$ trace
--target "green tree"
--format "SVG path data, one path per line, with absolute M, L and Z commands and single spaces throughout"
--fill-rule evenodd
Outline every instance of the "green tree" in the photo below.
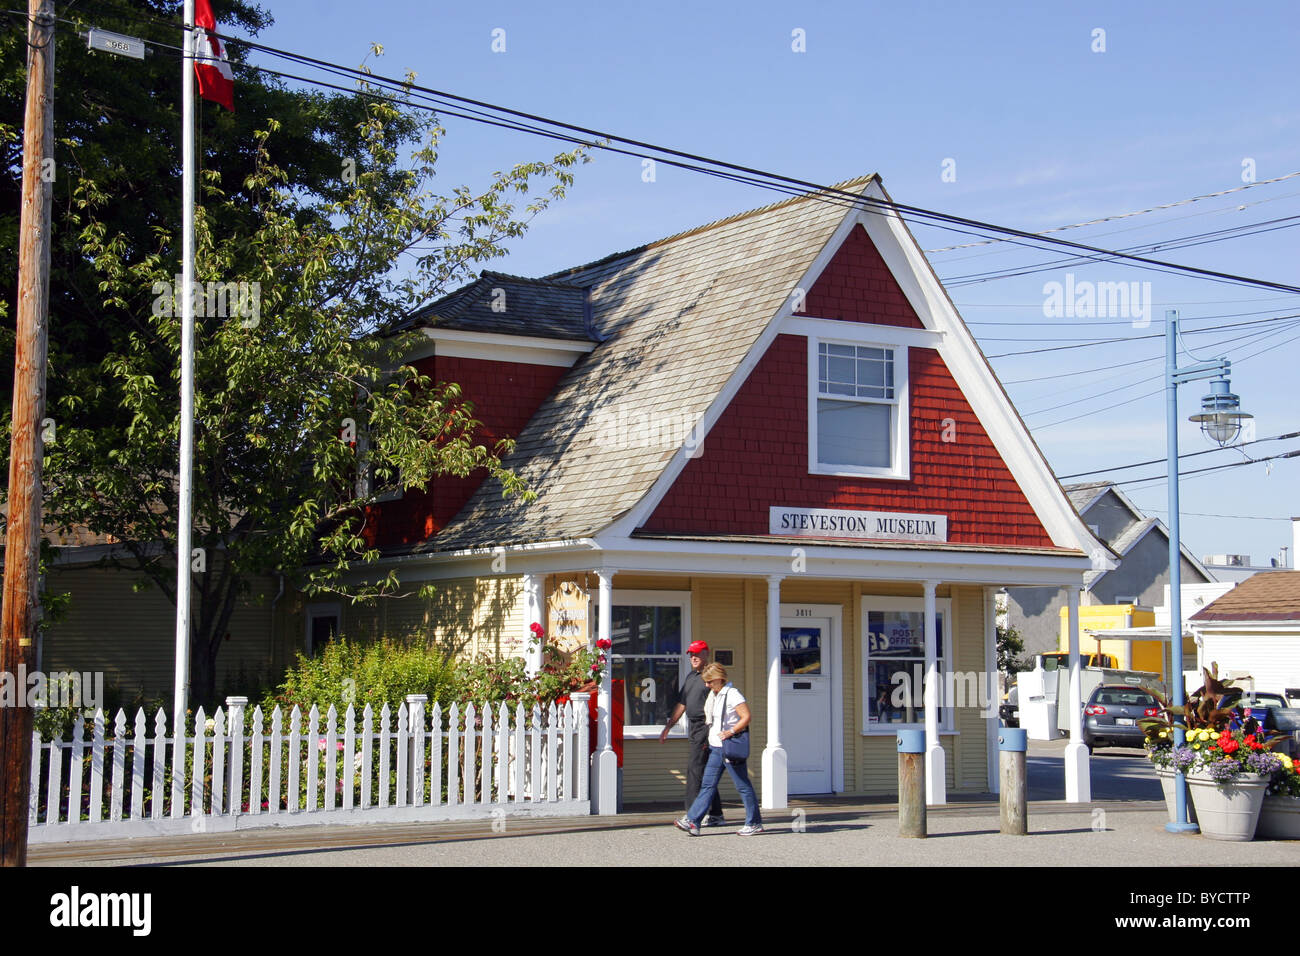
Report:
M 1013 674 L 1027 669 L 1023 656 L 1025 649 L 1024 642 L 1016 628 L 1008 626 L 996 626 L 996 637 L 997 665 L 999 671 L 1009 674 Z
M 196 701 L 213 698 L 216 659 L 233 610 L 255 575 L 300 572 L 307 591 L 336 590 L 357 599 L 399 593 L 396 574 L 378 575 L 362 586 L 342 584 L 347 569 L 378 557 L 364 530 L 375 487 L 393 483 L 419 488 L 437 475 L 480 471 L 501 480 L 508 494 L 525 493 L 521 483 L 499 465 L 508 443 L 489 448 L 476 443 L 477 422 L 453 383 L 436 383 L 401 364 L 410 342 L 379 333 L 414 306 L 472 276 L 476 262 L 505 254 L 504 242 L 523 233 L 530 218 L 569 187 L 581 150 L 517 166 L 477 190 L 463 186 L 442 197 L 429 190 L 442 129 L 435 116 L 364 96 L 321 96 L 237 81 L 235 117 L 208 109 L 202 204 L 196 217 L 196 279 L 208 285 L 196 311 L 195 358 L 194 544 L 191 679 Z M 58 422 L 57 441 L 46 448 L 46 524 L 114 535 L 128 554 L 118 566 L 144 572 L 174 603 L 176 555 L 180 309 L 171 292 L 179 261 L 179 169 L 174 110 L 148 101 L 139 120 L 113 109 L 113 122 L 70 130 L 73 116 L 55 131 L 66 154 L 56 230 L 62 270 L 72 288 L 52 305 L 50 415 Z M 130 60 L 97 88 L 101 111 L 136 94 Z M 251 30 L 268 22 L 258 9 L 236 4 L 234 20 Z M 173 60 L 159 95 L 175 103 L 179 67 Z M 137 3 L 125 11 L 172 12 L 164 5 Z M 123 21 L 123 32 L 142 33 L 139 21 Z

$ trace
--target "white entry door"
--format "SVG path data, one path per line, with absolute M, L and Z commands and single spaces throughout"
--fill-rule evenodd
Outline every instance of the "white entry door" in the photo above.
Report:
M 788 792 L 793 794 L 832 793 L 832 675 L 831 622 L 829 618 L 782 618 L 781 625 L 781 743 L 787 755 Z

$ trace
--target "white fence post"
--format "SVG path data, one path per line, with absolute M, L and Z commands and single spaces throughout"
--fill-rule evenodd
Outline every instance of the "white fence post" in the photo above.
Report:
M 371 777 L 373 738 L 373 707 L 367 702 L 363 711 L 362 734 L 362 768 L 361 809 L 368 809 L 371 805 L 371 794 L 372 784 Z
M 91 771 L 91 782 L 89 816 L 91 824 L 100 822 L 102 815 L 102 807 L 105 739 L 104 734 L 105 716 L 102 709 L 95 711 L 92 740 Z
M 431 714 L 430 763 L 430 806 L 443 806 L 442 788 L 443 722 L 441 704 L 435 701 Z
M 249 698 L 241 696 L 231 696 L 226 698 L 228 721 L 228 730 L 231 743 L 229 780 L 228 811 L 232 816 L 244 812 L 242 804 L 244 749 L 244 715 Z M 250 793 L 250 811 L 252 797 Z
M 142 820 L 144 783 L 145 759 L 147 755 L 146 720 L 143 708 L 138 708 L 135 721 L 133 745 L 130 820 Z
M 161 819 L 164 814 L 167 795 L 165 791 L 165 774 L 167 759 L 167 744 L 166 713 L 164 708 L 159 708 L 155 715 L 154 724 L 152 803 L 150 817 L 154 820 Z
M 349 703 L 344 718 L 343 740 L 344 748 L 342 807 L 346 810 L 352 810 L 354 803 L 354 783 L 356 775 L 355 758 L 356 737 L 355 732 L 355 711 L 353 705 Z
M 590 695 L 586 693 L 574 693 L 572 697 L 577 737 L 578 737 L 574 763 L 577 776 L 576 792 L 568 796 L 573 799 L 584 800 L 589 799 L 589 755 L 588 702 Z
M 250 739 L 251 752 L 250 757 L 249 800 L 249 813 L 256 815 L 262 813 L 263 773 L 264 766 L 263 759 L 264 739 L 262 730 L 264 718 L 260 705 L 254 707 Z
M 327 717 L 325 743 L 323 748 L 325 776 L 323 810 L 328 811 L 335 809 L 337 792 L 340 783 L 337 779 L 337 710 L 332 702 L 327 712 Z
M 29 827 L 37 826 L 38 820 L 42 743 L 38 731 L 32 731 L 29 797 L 29 814 L 28 823 Z
M 305 812 L 311 813 L 317 810 L 318 790 L 318 775 L 320 746 L 319 729 L 319 711 L 317 706 L 313 705 L 308 715 L 307 752 L 308 757 L 307 772 L 307 794 L 305 808 Z
M 475 763 L 475 733 L 476 711 L 472 702 L 465 707 L 463 747 L 463 769 L 464 799 L 465 806 L 472 805 L 476 802 L 475 793 L 476 788 Z
M 460 734 L 460 718 L 459 705 L 453 701 L 448 718 L 448 742 L 447 746 L 448 760 L 448 806 L 457 806 L 460 801 L 460 763 L 459 758 Z
M 409 710 L 410 736 L 408 745 L 409 753 L 410 777 L 408 799 L 408 806 L 423 806 L 425 734 L 425 706 L 429 697 L 423 694 L 409 694 L 405 699 Z
M 494 748 L 497 763 L 496 784 L 497 790 L 496 803 L 504 803 L 508 802 L 509 781 L 509 765 L 510 735 L 509 713 L 506 705 L 503 701 L 498 707 L 497 732 Z
M 212 778 L 210 813 L 216 817 L 225 813 L 223 799 L 225 787 L 225 756 L 227 736 L 226 716 L 219 706 L 214 715 Z
M 56 824 L 60 822 L 60 806 L 62 770 L 62 761 L 63 741 L 61 739 L 50 743 L 49 755 L 48 784 L 46 806 L 46 822 Z

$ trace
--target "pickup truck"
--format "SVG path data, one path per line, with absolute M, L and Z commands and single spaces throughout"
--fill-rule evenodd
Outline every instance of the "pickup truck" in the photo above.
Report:
M 1248 715 L 1258 719 L 1265 730 L 1275 730 L 1287 733 L 1300 732 L 1300 708 L 1292 708 L 1284 695 L 1275 692 L 1251 691 L 1229 686 L 1219 704 L 1220 709 L 1241 707 Z

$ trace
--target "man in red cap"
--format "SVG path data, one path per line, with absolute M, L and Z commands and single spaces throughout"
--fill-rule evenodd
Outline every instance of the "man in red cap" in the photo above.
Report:
M 666 740 L 670 731 L 678 722 L 684 713 L 687 717 L 690 753 L 687 771 L 686 806 L 688 810 L 698 796 L 709 755 L 708 737 L 709 733 L 703 706 L 710 690 L 702 681 L 700 672 L 708 661 L 709 647 L 705 641 L 694 641 L 687 647 L 691 671 L 679 684 L 677 691 L 677 703 L 660 736 L 661 743 Z M 724 822 L 720 797 L 716 789 L 708 814 L 701 822 L 705 825 L 718 825 Z

